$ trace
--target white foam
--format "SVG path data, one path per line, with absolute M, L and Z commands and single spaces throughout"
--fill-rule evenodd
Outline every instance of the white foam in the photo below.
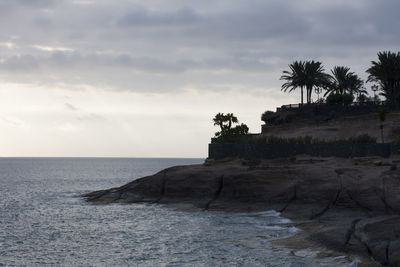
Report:
M 359 265 L 357 264 L 361 262 L 360 259 L 357 258 L 351 262 L 349 266 L 350 267 L 356 267 Z
M 267 210 L 269 211 L 254 212 L 246 213 L 241 215 L 254 216 L 261 216 L 276 217 L 280 216 L 280 212 L 278 212 L 274 210 Z
M 285 218 L 281 218 L 280 220 L 275 223 L 280 224 L 286 224 L 291 223 L 293 222 L 289 219 Z
M 304 250 L 295 251 L 294 254 L 296 256 L 304 258 L 305 257 L 310 258 L 314 258 L 318 255 L 319 251 L 318 250 L 306 249 L 302 249 Z
M 286 230 L 288 228 L 279 226 L 275 225 L 259 226 L 261 225 L 255 227 L 257 227 L 257 228 L 276 231 L 282 230 Z

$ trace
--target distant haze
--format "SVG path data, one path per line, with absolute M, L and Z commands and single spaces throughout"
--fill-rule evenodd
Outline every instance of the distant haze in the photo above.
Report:
M 260 132 L 261 112 L 288 103 L 299 103 L 299 93 L 287 94 L 280 91 L 280 74 L 294 60 L 321 60 L 328 72 L 334 65 L 345 65 L 365 79 L 365 71 L 376 58 L 377 51 L 399 51 L 400 37 L 400 0 L 373 1 L 369 0 L 339 1 L 307 0 L 302 1 L 222 0 L 168 0 L 135 1 L 131 0 L 1 0 L 0 8 L 0 156 L 88 156 L 137 157 L 207 157 L 207 144 L 217 128 L 212 125 L 212 117 L 219 112 L 232 112 L 254 132 Z

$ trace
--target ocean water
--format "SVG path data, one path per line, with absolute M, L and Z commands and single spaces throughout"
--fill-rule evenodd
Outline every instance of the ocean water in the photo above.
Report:
M 90 191 L 119 186 L 140 177 L 152 174 L 169 166 L 202 163 L 203 159 L 165 159 L 45 158 L 0 158 L 0 266 L 355 266 L 343 257 L 329 258 L 319 258 L 316 251 L 296 251 L 273 244 L 269 241 L 293 235 L 299 229 L 287 225 L 288 220 L 279 216 L 278 212 L 270 211 L 254 213 L 236 213 L 178 210 L 155 204 L 124 204 L 96 205 L 85 202 L 79 195 Z

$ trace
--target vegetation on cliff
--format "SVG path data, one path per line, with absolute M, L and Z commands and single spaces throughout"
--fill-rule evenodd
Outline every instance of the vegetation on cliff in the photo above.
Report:
M 289 65 L 289 70 L 284 70 L 280 79 L 285 81 L 282 85 L 281 90 L 287 92 L 291 92 L 299 88 L 301 91 L 301 104 L 304 104 L 303 95 L 303 90 L 306 89 L 307 104 L 312 103 L 311 95 L 313 90 L 319 91 L 326 90 L 324 96 L 328 96 L 327 102 L 333 104 L 348 104 L 352 103 L 356 94 L 358 100 L 362 102 L 368 99 L 368 94 L 364 86 L 364 81 L 358 77 L 358 75 L 350 71 L 350 68 L 345 66 L 336 66 L 331 70 L 331 74 L 326 74 L 322 62 L 314 61 L 295 61 Z M 392 105 L 396 105 L 400 104 L 400 52 L 397 53 L 389 52 L 378 52 L 378 61 L 371 61 L 372 66 L 365 71 L 369 74 L 367 81 L 373 83 L 377 91 L 379 91 L 381 96 L 385 97 L 386 101 Z M 324 99 L 318 99 L 318 102 L 324 102 Z M 375 96 L 372 100 L 377 100 Z
M 395 53 L 387 51 L 389 52 L 378 52 L 378 61 L 372 61 L 372 65 L 367 71 L 368 75 L 369 74 L 367 82 L 374 82 L 378 83 L 381 95 L 385 97 L 388 102 L 392 104 L 400 104 L 400 52 Z
M 354 137 L 345 138 L 330 140 L 321 139 L 310 136 L 303 136 L 287 138 L 284 137 L 274 136 L 252 135 L 240 134 L 230 136 L 229 138 L 213 138 L 211 143 L 226 143 L 249 144 L 288 144 L 297 145 L 320 144 L 369 144 L 377 142 L 377 138 L 364 134 Z
M 318 88 L 326 88 L 329 84 L 330 77 L 325 73 L 321 62 L 311 61 L 296 61 L 289 65 L 290 71 L 283 71 L 283 74 L 280 79 L 286 81 L 282 86 L 282 90 L 291 92 L 297 88 L 301 88 L 301 102 L 303 105 L 303 88 L 306 88 L 307 103 L 311 103 L 311 97 L 313 89 Z
M 232 128 L 233 124 L 238 124 L 239 122 L 236 116 L 231 113 L 223 114 L 225 113 L 217 113 L 213 119 L 214 125 L 220 127 L 220 131 L 215 133 L 215 137 L 210 141 L 213 143 L 234 143 L 240 140 L 248 134 L 249 128 L 244 124 L 237 125 Z

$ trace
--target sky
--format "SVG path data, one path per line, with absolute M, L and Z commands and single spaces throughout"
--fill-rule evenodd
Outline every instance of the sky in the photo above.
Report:
M 284 104 L 299 103 L 300 92 L 290 94 L 279 91 L 283 82 L 278 79 L 294 60 L 317 60 L 322 62 L 327 73 L 336 65 L 347 66 L 362 78 L 367 79 L 365 72 L 379 51 L 399 51 L 400 35 L 400 0 L 357 0 L 347 1 L 301 0 L 158 0 L 0 0 L 0 157 L 207 157 L 208 143 L 218 128 L 213 126 L 212 119 L 217 112 L 233 113 L 255 133 L 261 132 L 261 114 Z

